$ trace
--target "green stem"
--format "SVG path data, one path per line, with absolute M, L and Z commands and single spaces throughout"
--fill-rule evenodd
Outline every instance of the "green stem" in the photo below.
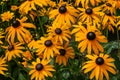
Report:
M 32 54 L 30 49 L 27 44 L 25 44 L 27 48 L 30 52 L 31 55 L 34 60 L 35 60 L 34 55 Z M 27 60 L 28 60 L 28 59 L 27 58 Z
M 58 3 L 58 0 L 55 1 Z
M 40 17 L 37 11 L 37 15 L 39 16 L 37 16 L 40 26 L 40 27 L 44 36 L 45 32 L 41 23 L 42 21 L 41 22 Z
M 16 80 L 14 78 L 8 75 L 4 75 L 7 77 L 11 79 L 12 80 Z
M 15 58 L 14 60 L 17 64 L 17 65 L 21 67 L 27 72 L 28 72 L 27 69 L 20 64 L 18 62 Z
M 3 2 L 2 7 L 2 14 L 3 12 L 4 8 L 3 10 L 4 4 Z
M 34 56 L 31 52 L 31 51 L 27 44 L 30 44 L 25 42 L 27 41 L 25 41 L 23 37 L 23 40 L 25 43 L 25 47 L 29 50 L 31 55 L 34 60 L 35 60 Z
M 120 48 L 119 50 L 120 46 L 119 41 L 120 43 L 119 38 L 120 40 L 119 35 L 119 31 L 117 27 L 117 35 L 118 47 L 118 55 L 120 50 Z
M 108 31 L 109 31 L 107 26 L 106 31 L 106 37 L 108 37 Z

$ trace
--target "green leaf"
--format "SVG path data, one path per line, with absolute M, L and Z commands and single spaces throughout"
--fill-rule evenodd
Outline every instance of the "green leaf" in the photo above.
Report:
M 115 77 L 113 77 L 109 80 L 118 80 L 117 77 L 114 76 Z
M 28 80 L 22 75 L 24 74 L 20 73 L 18 79 L 19 80 Z

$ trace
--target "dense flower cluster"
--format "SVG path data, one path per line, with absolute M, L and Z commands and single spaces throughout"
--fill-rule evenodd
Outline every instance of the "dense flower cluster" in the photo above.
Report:
M 109 41 L 108 37 L 109 32 L 115 33 L 120 30 L 120 18 L 119 14 L 120 6 L 120 0 L 16 0 L 12 2 L 9 0 L 4 0 L 0 2 L 0 52 L 1 50 L 0 57 L 0 75 L 4 75 L 4 76 L 12 79 L 19 80 L 18 78 L 21 77 L 20 80 L 57 80 L 61 78 L 56 78 L 62 73 L 58 72 L 63 69 L 63 71 L 68 68 L 71 72 L 74 65 L 74 69 L 77 68 L 73 63 L 77 62 L 79 69 L 78 73 L 83 75 L 88 73 L 89 79 L 102 80 L 107 79 L 105 80 L 110 80 L 109 72 L 113 74 L 113 75 L 117 74 L 117 69 L 115 63 L 114 65 L 115 60 L 110 54 L 106 53 L 108 51 L 104 47 Z M 10 62 L 15 62 L 18 67 L 18 72 L 20 72 L 19 77 L 17 78 L 13 76 L 14 71 L 10 69 L 13 64 Z M 26 74 L 22 75 L 21 70 L 25 71 Z M 77 60 L 82 56 L 81 61 Z M 119 42 L 119 34 L 117 34 L 118 40 Z M 24 75 L 29 78 L 24 79 Z M 72 78 L 68 80 L 73 80 Z M 73 70 L 75 73 L 77 72 Z M 118 48 L 119 50 L 119 43 Z M 71 73 L 67 74 L 70 75 Z

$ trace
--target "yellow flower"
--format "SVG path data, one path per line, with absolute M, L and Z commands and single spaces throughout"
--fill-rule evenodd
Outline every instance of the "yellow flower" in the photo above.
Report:
M 49 26 L 48 33 L 49 31 L 49 36 L 53 36 L 51 37 L 55 38 L 56 43 L 57 42 L 61 42 L 59 43 L 63 44 L 64 40 L 67 41 L 69 41 L 70 37 L 71 39 L 69 27 L 66 25 L 68 24 L 60 25 L 56 23 L 54 23 L 50 28 Z
M 7 71 L 6 65 L 7 66 L 5 63 L 6 63 L 5 58 L 0 57 L 0 74 L 4 75 L 6 74 L 2 71 Z
M 120 16 L 117 17 L 117 22 L 116 26 L 119 31 L 120 29 Z
M 56 3 L 52 1 L 51 1 L 48 3 L 51 8 L 52 6 L 52 8 L 56 6 Z
M 59 7 L 56 9 L 51 10 L 49 14 L 49 18 L 51 19 L 55 19 L 54 20 L 55 23 L 59 23 L 60 25 L 66 23 L 69 25 L 71 25 L 71 23 L 75 23 L 76 22 L 76 18 L 74 18 L 78 16 L 78 10 L 73 7 L 70 5 L 64 2 L 63 3 L 59 3 Z
M 14 17 L 14 13 L 13 13 L 9 11 L 6 11 L 8 12 L 3 12 L 5 13 L 1 14 L 1 18 L 3 22 L 5 21 L 9 21 L 10 20 Z
M 30 50 L 29 52 L 28 50 L 24 52 L 23 55 L 25 57 L 24 60 L 31 60 L 32 58 L 32 54 L 31 56 Z
M 31 49 L 34 49 L 38 47 L 39 45 L 37 40 L 30 40 L 32 41 L 28 43 L 28 47 Z
M 113 14 L 112 15 L 110 11 L 107 10 L 107 11 L 104 12 L 104 15 L 102 16 L 102 25 L 103 25 L 102 29 L 104 30 L 105 28 L 108 27 L 108 30 L 110 30 L 110 31 L 114 32 L 114 30 L 112 29 L 111 28 L 114 26 L 115 26 L 116 17 Z M 111 25 L 111 26 L 110 25 Z M 110 28 L 111 27 L 111 28 Z
M 35 49 L 39 46 L 38 41 L 38 39 L 37 34 L 33 33 L 32 36 L 33 36 L 32 39 L 28 44 L 29 49 Z
M 114 5 L 115 5 L 116 10 L 117 9 L 120 9 L 120 1 L 118 0 L 109 0 L 109 2 L 110 2 Z
M 109 10 L 111 14 L 115 14 L 116 13 L 115 4 L 111 3 L 113 2 L 108 1 L 105 3 L 101 6 L 100 6 L 103 12 L 107 11 L 108 10 Z
M 87 26 L 87 28 L 82 27 L 84 28 L 80 30 L 82 31 L 76 33 L 75 38 L 75 40 L 79 42 L 78 47 L 79 49 L 80 47 L 80 51 L 83 53 L 87 47 L 87 53 L 90 54 L 91 54 L 92 48 L 94 52 L 96 54 L 100 53 L 99 52 L 99 51 L 104 52 L 104 50 L 102 46 L 101 46 L 99 42 L 101 42 L 106 43 L 107 41 L 106 37 L 103 35 L 102 34 L 98 29 L 97 30 L 95 26 Z
M 29 15 L 34 22 L 35 17 L 36 18 L 37 15 L 32 9 L 29 13 Z
M 46 77 L 51 76 L 49 77 L 53 77 L 52 73 L 49 71 L 55 71 L 55 69 L 53 69 L 53 66 L 49 64 L 50 60 L 43 60 L 45 59 L 40 60 L 38 57 L 36 60 L 36 62 L 32 62 L 32 65 L 28 67 L 32 68 L 30 69 L 32 70 L 28 73 L 31 75 L 31 80 L 35 79 L 36 80 L 44 80 L 45 78 Z
M 21 63 L 26 69 L 28 66 L 28 64 L 26 60 Z
M 114 29 L 115 25 L 114 27 L 109 21 L 108 23 L 105 24 L 107 25 L 103 25 L 102 28 L 104 30 L 107 28 L 110 32 L 111 30 L 113 34 L 114 33 Z
M 78 25 L 73 25 L 74 29 L 72 30 L 71 34 L 77 33 L 83 30 L 81 29 L 84 29 L 88 26 L 89 26 L 87 22 L 87 25 L 86 23 L 78 22 Z M 85 27 L 85 28 L 84 28 L 84 27 Z
M 113 62 L 116 61 L 112 58 L 109 58 L 111 57 L 107 54 L 100 53 L 99 55 L 87 55 L 86 57 L 91 60 L 88 60 L 90 61 L 85 62 L 82 68 L 83 71 L 84 69 L 84 73 L 87 73 L 91 71 L 90 78 L 91 79 L 93 79 L 95 76 L 96 80 L 103 80 L 104 75 L 106 78 L 106 80 L 110 80 L 109 77 L 108 72 L 113 73 L 111 74 L 116 74 L 115 68 L 116 70 L 116 68 Z
M 0 39 L 5 38 L 4 37 L 3 34 L 5 33 L 0 31 Z M 4 43 L 0 40 L 0 44 L 2 44 Z
M 77 5 L 78 7 L 81 2 L 82 7 L 87 7 L 85 6 L 89 5 L 89 3 L 93 6 L 97 5 L 101 2 L 106 1 L 104 0 L 76 0 L 75 3 L 76 7 Z
M 73 59 L 75 54 L 74 53 L 74 49 L 73 48 L 68 46 L 68 42 L 65 44 L 64 44 L 63 48 L 59 49 L 60 54 L 57 54 L 56 57 L 56 64 L 57 62 L 60 66 L 62 63 L 66 66 L 69 58 Z
M 51 58 L 49 57 L 54 57 L 55 52 L 56 53 L 59 54 L 59 53 L 58 49 L 61 47 L 57 44 L 59 43 L 56 43 L 55 39 L 54 39 L 50 37 L 41 37 L 41 38 L 38 42 L 39 45 L 37 51 L 36 51 L 38 55 L 43 54 L 44 56 L 42 57 L 49 59 Z
M 21 45 L 23 44 L 19 43 L 13 43 L 11 44 L 7 45 L 9 46 L 4 46 L 2 47 L 6 49 L 5 56 L 5 58 L 9 61 L 13 58 L 17 57 L 15 56 L 21 57 L 21 55 L 20 54 L 24 52 L 21 50 L 25 48 L 22 46 Z
M 18 6 L 14 5 L 12 5 L 11 8 L 12 11 L 16 11 L 18 8 Z
M 40 16 L 43 16 L 48 15 L 48 11 L 44 8 L 42 8 L 38 11 Z
M 104 13 L 100 12 L 100 8 L 98 7 L 93 8 L 89 7 L 85 7 L 87 8 L 77 8 L 80 10 L 80 14 L 79 21 L 83 22 L 84 24 L 84 22 L 93 24 L 95 22 L 97 25 L 99 21 L 100 23 L 100 16 L 98 16 Z
M 19 7 L 20 12 L 25 12 L 27 15 L 28 11 L 33 10 L 37 10 L 35 5 L 37 5 L 41 7 L 46 6 L 47 6 L 47 5 L 50 0 L 26 0 L 26 1 L 22 3 Z
M 23 42 L 27 42 L 27 43 L 31 40 L 32 36 L 30 32 L 26 29 L 24 28 L 35 28 L 35 25 L 31 24 L 33 23 L 28 23 L 24 22 L 28 19 L 25 17 L 21 18 L 23 19 L 17 19 L 12 22 L 12 25 L 7 28 L 5 32 L 7 33 L 7 36 L 6 37 L 8 42 L 10 43 L 10 42 L 14 43 L 15 36 L 18 40 L 18 41 Z

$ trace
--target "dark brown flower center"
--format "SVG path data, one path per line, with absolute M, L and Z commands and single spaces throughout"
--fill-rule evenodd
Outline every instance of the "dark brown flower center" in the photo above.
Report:
M 36 66 L 36 70 L 39 71 L 41 71 L 43 69 L 43 65 L 40 63 L 39 62 Z
M 61 5 L 61 7 L 59 8 L 59 12 L 62 14 L 64 14 L 67 10 L 66 5 L 65 4 Z
M 107 6 L 111 7 L 113 6 L 109 3 L 106 3 Z
M 61 56 L 64 56 L 66 54 L 66 50 L 64 49 L 60 49 L 59 51 Z
M 91 15 L 93 12 L 92 8 L 87 8 L 85 12 L 87 12 L 85 13 Z
M 104 59 L 100 57 L 99 56 L 96 60 L 96 64 L 99 65 L 105 64 L 104 63 Z
M 97 37 L 96 36 L 94 32 L 91 32 L 87 33 L 87 39 L 89 40 L 93 40 Z
M 53 45 L 53 44 L 51 40 L 46 40 L 44 44 L 45 44 L 45 46 L 49 47 Z
M 15 20 L 12 22 L 12 26 L 15 28 L 19 27 L 20 26 L 20 22 L 17 20 Z
M 106 12 L 105 10 L 105 14 L 109 16 L 111 16 L 111 13 L 108 9 Z
M 10 51 L 14 50 L 14 45 L 9 45 L 8 48 L 9 52 Z
M 55 31 L 56 34 L 61 34 L 62 32 L 63 31 L 59 28 L 56 28 Z

